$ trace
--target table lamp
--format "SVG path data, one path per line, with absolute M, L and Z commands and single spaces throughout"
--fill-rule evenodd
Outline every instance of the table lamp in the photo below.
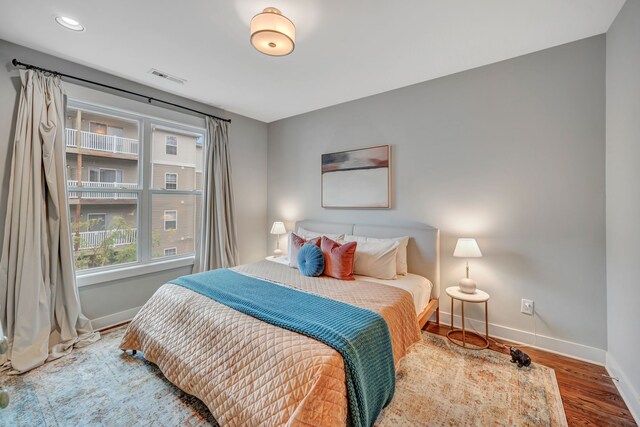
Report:
M 461 292 L 472 294 L 475 293 L 476 287 L 476 283 L 473 279 L 469 278 L 469 267 L 468 258 L 478 258 L 483 256 L 478 245 L 474 238 L 459 238 L 456 245 L 453 255 L 454 257 L 465 258 L 467 259 L 466 264 L 466 277 L 461 279 L 459 282 L 459 288 Z
M 277 221 L 273 223 L 270 233 L 271 234 L 277 235 L 276 246 L 276 250 L 275 248 L 273 257 L 278 257 L 282 255 L 282 251 L 279 247 L 279 243 L 280 235 L 288 233 L 287 232 L 284 223 L 279 221 Z

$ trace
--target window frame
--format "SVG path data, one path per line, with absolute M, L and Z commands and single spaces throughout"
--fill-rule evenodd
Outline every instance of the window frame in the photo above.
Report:
M 138 137 L 137 188 L 118 189 L 118 192 L 136 194 L 136 220 L 138 237 L 137 242 L 137 261 L 76 271 L 76 282 L 79 287 L 123 279 L 140 275 L 193 265 L 199 249 L 197 242 L 192 253 L 175 255 L 168 260 L 163 257 L 154 258 L 152 245 L 153 195 L 190 195 L 203 197 L 203 190 L 177 190 L 154 189 L 152 180 L 154 163 L 152 158 L 153 140 L 153 128 L 169 129 L 202 135 L 206 141 L 207 132 L 203 122 L 201 126 L 160 118 L 147 112 L 127 110 L 117 107 L 121 103 L 115 102 L 108 106 L 68 96 L 65 108 L 72 108 L 138 123 Z M 113 188 L 91 188 L 91 192 L 113 193 Z M 199 213 L 201 224 L 195 224 L 195 233 L 202 227 L 203 211 Z M 67 191 L 76 191 L 76 188 L 69 187 Z M 176 211 L 176 230 L 178 225 Z M 189 118 L 185 116 L 185 120 L 189 123 Z M 67 201 L 67 210 L 71 206 Z M 66 164 L 66 153 L 64 157 Z
M 175 135 L 166 135 L 165 138 L 165 155 L 173 155 L 177 156 L 178 152 L 178 137 Z M 173 153 L 167 152 L 170 147 L 176 151 Z M 176 142 L 170 144 L 169 142 L 171 138 Z
M 172 172 L 165 172 L 164 185 L 164 189 L 173 191 L 174 190 L 178 190 L 178 173 Z M 167 178 L 170 174 L 171 175 L 175 176 L 175 182 L 170 183 L 173 184 L 175 184 L 175 188 L 168 188 L 167 185 L 168 183 Z

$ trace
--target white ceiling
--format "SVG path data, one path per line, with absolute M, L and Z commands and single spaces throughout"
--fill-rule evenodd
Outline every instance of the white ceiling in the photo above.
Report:
M 0 38 L 231 111 L 267 122 L 420 82 L 606 32 L 625 0 L 292 0 L 123 0 L 101 1 L 73 0 L 0 0 Z M 250 18 L 267 6 L 277 6 L 297 27 L 296 50 L 287 57 L 274 58 L 258 53 L 249 43 Z M 56 15 L 70 16 L 86 26 L 86 32 L 77 33 L 64 29 L 53 21 Z M 147 74 L 151 67 L 188 80 L 183 86 Z

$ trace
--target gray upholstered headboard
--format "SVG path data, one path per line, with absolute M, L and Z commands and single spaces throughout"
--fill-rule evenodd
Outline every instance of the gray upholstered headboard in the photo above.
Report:
M 439 236 L 439 230 L 426 225 L 373 225 L 325 222 L 310 220 L 303 220 L 296 223 L 296 231 L 300 227 L 320 233 L 335 234 L 349 234 L 363 236 L 383 238 L 410 236 L 407 252 L 409 272 L 423 276 L 429 279 L 433 284 L 432 298 L 439 298 L 440 294 Z

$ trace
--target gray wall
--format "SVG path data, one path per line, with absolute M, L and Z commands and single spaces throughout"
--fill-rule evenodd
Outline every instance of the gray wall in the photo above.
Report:
M 485 257 L 471 262 L 471 273 L 481 287 L 490 293 L 490 323 L 533 333 L 533 317 L 520 314 L 520 298 L 535 299 L 538 334 L 602 349 L 606 349 L 605 230 L 604 154 L 605 150 L 605 36 L 598 36 L 540 52 L 290 118 L 269 124 L 268 221 L 284 219 L 291 228 L 294 220 L 305 218 L 367 223 L 418 222 L 441 228 L 442 288 L 456 284 L 464 274 L 464 261 L 451 257 L 457 237 L 476 237 Z M 391 143 L 393 155 L 393 208 L 389 210 L 333 210 L 320 208 L 320 157 L 323 153 Z M 482 312 L 469 307 L 471 318 L 483 319 Z M 449 299 L 443 296 L 444 311 L 449 311 Z M 269 239 L 268 250 L 272 250 L 275 240 Z
M 640 0 L 628 0 L 609 30 L 607 37 L 606 115 L 607 119 L 606 146 L 607 280 L 607 310 L 608 346 L 607 365 L 614 375 L 621 377 L 620 385 L 628 405 L 635 413 L 636 418 L 640 421 L 640 367 L 637 360 L 640 349 L 640 311 L 637 305 L 640 300 L 640 264 L 638 260 L 640 253 L 640 26 Z
M 4 233 L 4 223 L 8 193 L 10 166 L 13 142 L 15 117 L 17 110 L 20 84 L 18 73 L 9 62 L 14 58 L 26 62 L 132 90 L 232 119 L 230 138 L 240 254 L 242 263 L 258 260 L 265 256 L 267 229 L 266 219 L 267 127 L 265 123 L 230 113 L 224 113 L 214 108 L 156 90 L 95 70 L 0 40 L 0 106 L 0 242 Z M 190 272 L 190 267 L 186 267 L 105 284 L 80 287 L 80 294 L 84 313 L 91 319 L 103 317 L 142 305 L 161 284 L 168 280 Z M 111 106 L 113 102 L 122 103 L 122 109 L 134 105 L 139 112 L 170 120 L 186 122 L 190 124 L 203 126 L 203 118 L 149 105 L 144 102 L 134 102 L 101 92 L 67 84 L 69 95 L 86 96 Z

